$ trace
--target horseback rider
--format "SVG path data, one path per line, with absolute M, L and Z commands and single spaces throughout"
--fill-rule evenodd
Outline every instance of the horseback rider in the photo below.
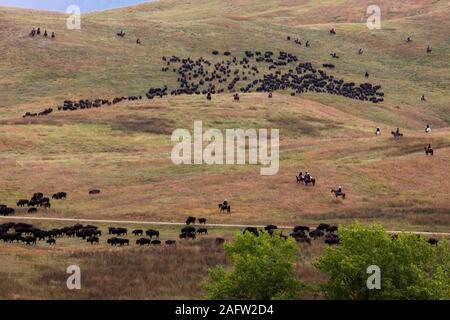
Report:
M 305 183 L 306 183 L 311 181 L 311 177 L 310 173 L 306 172 L 305 171 L 305 175 L 304 179 Z
M 425 95 L 423 94 L 422 93 L 421 101 L 426 101 Z
M 359 55 L 363 54 L 363 50 L 361 47 L 358 52 Z
M 431 144 L 429 144 L 427 148 L 427 150 L 432 150 Z
M 400 135 L 400 130 L 398 127 L 396 130 L 396 135 Z
M 381 130 L 378 126 L 376 129 L 376 135 L 381 135 Z
M 141 42 L 139 37 L 138 39 L 137 37 L 136 44 L 139 44 L 140 46 Z
M 342 194 L 342 188 L 343 187 L 339 186 L 337 192 L 338 194 Z
M 427 124 L 426 127 L 425 132 L 428 133 L 431 131 L 431 128 L 429 124 Z
M 229 204 L 228 200 L 226 199 L 224 199 L 222 206 L 223 207 L 228 208 Z

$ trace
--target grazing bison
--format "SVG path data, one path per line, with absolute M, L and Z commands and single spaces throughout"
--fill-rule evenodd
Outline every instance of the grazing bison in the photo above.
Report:
M 207 219 L 205 218 L 199 218 L 198 220 L 200 224 L 206 224 Z
M 153 245 L 161 245 L 161 241 L 159 240 L 152 240 L 151 243 Z
M 150 239 L 143 238 L 139 238 L 141 239 L 136 240 L 136 244 L 141 246 L 146 245 L 150 245 L 151 241 Z
M 37 208 L 30 208 L 27 210 L 28 214 L 37 213 Z
M 181 233 L 179 236 L 180 239 L 186 239 L 184 240 L 193 239 L 193 241 L 196 237 L 196 236 L 195 232 L 183 232 L 185 233 Z
M 129 243 L 129 240 L 127 239 L 125 239 L 113 237 L 113 238 L 108 239 L 107 242 L 109 244 L 112 246 L 118 246 L 116 245 L 122 246 L 127 245 L 128 247 Z
M 315 229 L 323 231 L 327 229 L 327 228 L 331 226 L 329 224 L 321 223 L 320 223 L 318 227 Z
M 47 239 L 46 243 L 50 245 L 56 245 L 56 240 L 54 238 L 50 238 L 48 239 Z
M 22 242 L 26 243 L 26 245 L 36 245 L 36 243 L 37 239 L 33 236 L 28 236 L 23 238 L 22 237 Z
M 327 232 L 332 233 L 337 231 L 338 229 L 338 227 L 336 226 L 329 226 L 326 230 Z
M 53 193 L 52 199 L 60 200 L 61 199 L 65 199 L 67 197 L 67 193 L 65 192 L 58 192 L 54 194 Z
M 196 231 L 197 233 L 198 234 L 208 234 L 208 232 L 206 228 L 200 228 Z
M 29 201 L 30 200 L 22 199 L 18 201 L 17 204 L 18 207 L 22 207 L 26 205 L 28 205 Z
M 99 242 L 99 238 L 95 236 L 90 236 L 92 237 L 89 237 L 86 241 L 92 245 L 95 243 L 98 244 Z
M 325 244 L 332 245 L 336 245 L 340 243 L 340 239 L 338 238 L 329 238 L 325 239 Z
M 186 227 L 185 227 L 181 229 L 181 233 L 195 233 L 196 231 L 197 230 L 193 227 L 188 226 Z
M 440 240 L 433 238 L 428 239 L 427 241 L 429 244 L 437 246 L 438 245 L 438 241 Z
M 194 224 L 196 220 L 196 218 L 191 216 L 189 216 L 186 220 L 186 225 Z
M 259 236 L 259 232 L 258 232 L 257 228 L 253 227 L 246 227 L 243 232 L 244 234 L 248 232 L 254 234 L 255 236 Z
M 294 232 L 301 231 L 308 231 L 311 229 L 307 226 L 295 226 L 293 230 Z
M 174 240 L 166 240 L 165 243 L 167 245 L 175 245 L 176 243 L 176 241 Z
M 159 238 L 160 232 L 156 230 L 154 230 L 150 229 L 146 231 L 146 235 L 150 237 L 151 239 L 155 236 L 157 238 Z
M 6 206 L 2 206 L 1 208 L 0 206 L 0 215 L 6 216 L 13 215 L 15 214 L 15 210 L 12 208 L 10 208 Z
M 304 238 L 308 236 L 306 234 L 305 231 L 302 230 L 298 230 L 293 232 L 290 234 L 291 237 L 296 238 Z
M 121 227 L 117 228 L 111 227 L 107 230 L 109 230 L 109 234 L 120 236 L 127 235 L 128 232 L 126 228 L 119 228 Z
M 134 236 L 142 236 L 143 234 L 143 230 L 139 229 L 135 229 L 137 230 L 133 230 L 132 233 Z
M 267 225 L 264 229 L 269 232 L 272 231 L 276 229 L 277 229 L 279 228 L 275 225 Z
M 324 232 L 321 230 L 317 229 L 315 230 L 314 230 L 310 232 L 309 231 L 309 236 L 314 239 L 316 239 L 320 237 L 324 236 Z
M 97 189 L 94 189 L 89 191 L 89 195 L 96 195 L 101 193 L 101 190 Z

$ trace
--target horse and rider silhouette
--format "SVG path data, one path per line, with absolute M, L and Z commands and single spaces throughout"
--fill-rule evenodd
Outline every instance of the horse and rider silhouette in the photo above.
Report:
M 430 155 L 432 156 L 434 155 L 434 151 L 430 143 L 428 146 L 424 147 L 425 153 L 426 155 Z
M 391 134 L 395 137 L 393 138 L 397 139 L 401 137 L 403 137 L 403 133 L 400 133 L 400 129 L 398 127 L 395 132 L 393 131 L 391 131 Z
M 334 193 L 336 198 L 340 196 L 344 199 L 345 199 L 346 195 L 341 186 L 340 186 L 336 189 L 331 189 L 331 193 Z
M 219 211 L 219 213 L 231 213 L 231 206 L 227 199 L 226 198 L 223 202 L 218 205 Z
M 311 174 L 307 172 L 306 171 L 304 175 L 303 176 L 303 172 L 300 172 L 298 176 L 296 176 L 297 183 L 302 183 L 307 186 L 307 185 L 312 184 L 310 185 L 315 186 L 316 180 Z

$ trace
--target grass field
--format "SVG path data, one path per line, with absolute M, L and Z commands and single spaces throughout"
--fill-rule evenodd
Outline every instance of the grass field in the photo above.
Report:
M 28 198 L 35 192 L 53 193 L 66 190 L 69 199 L 52 202 L 52 209 L 37 212 L 40 217 L 137 220 L 179 222 L 189 215 L 206 217 L 210 223 L 282 224 L 287 225 L 329 223 L 345 225 L 355 220 L 365 223 L 380 223 L 388 230 L 450 231 L 450 109 L 449 105 L 450 71 L 450 3 L 443 1 L 382 1 L 382 30 L 369 30 L 366 26 L 366 8 L 372 1 L 342 0 L 263 1 L 259 0 L 164 0 L 138 6 L 82 15 L 82 30 L 66 30 L 66 15 L 0 7 L 0 202 L 12 206 L 21 198 Z M 331 61 L 337 68 L 328 73 L 358 83 L 365 82 L 364 71 L 370 71 L 369 82 L 382 85 L 385 101 L 377 105 L 336 96 L 310 93 L 292 97 L 286 92 L 275 92 L 272 99 L 260 93 L 241 95 L 240 102 L 233 102 L 232 94 L 214 95 L 212 102 L 198 96 L 182 96 L 122 103 L 97 109 L 55 113 L 34 119 L 22 118 L 23 113 L 61 104 L 65 99 L 110 98 L 123 95 L 144 95 L 149 88 L 176 84 L 176 75 L 161 72 L 162 56 L 205 57 L 215 62 L 223 59 L 210 54 L 215 49 L 241 57 L 245 50 L 287 51 L 316 66 Z M 0 280 L 17 289 L 0 291 L 0 298 L 46 297 L 97 298 L 99 292 L 87 291 L 79 297 L 67 292 L 45 290 L 67 276 L 52 278 L 53 271 L 73 260 L 83 261 L 89 268 L 101 270 L 114 261 L 119 271 L 122 264 L 148 268 L 151 279 L 136 280 L 136 292 L 118 292 L 113 289 L 133 280 L 135 272 L 117 282 L 110 280 L 109 298 L 199 298 L 198 281 L 204 277 L 208 266 L 224 263 L 225 256 L 204 243 L 190 245 L 186 250 L 177 248 L 166 257 L 167 249 L 119 249 L 122 259 L 114 249 L 78 248 L 69 239 L 55 248 L 39 247 L 35 249 L 1 244 Z M 280 171 L 276 176 L 262 177 L 258 166 L 176 166 L 171 161 L 171 132 L 178 127 L 192 130 L 195 120 L 203 120 L 203 128 L 280 128 Z M 147 287 L 161 272 L 161 265 L 141 262 L 155 259 L 165 265 L 176 264 L 180 254 L 194 256 L 192 266 L 186 265 L 167 287 L 161 283 L 153 292 Z M 296 186 L 295 175 L 307 169 L 319 180 L 315 187 Z M 38 26 L 56 32 L 57 39 L 29 38 L 28 32 Z M 225 198 L 232 202 L 232 215 L 219 215 L 216 205 Z M 347 200 L 336 200 L 329 191 L 341 184 L 347 193 Z M 300 47 L 286 40 L 287 35 L 311 41 L 311 48 Z M 388 132 L 398 127 L 405 133 L 404 138 L 395 141 Z M 422 148 L 430 142 L 435 150 L 434 157 L 426 157 Z M 232 236 L 232 231 L 218 229 L 211 236 Z M 95 197 L 87 195 L 91 188 L 100 188 L 102 193 Z M 187 278 L 186 287 L 176 289 L 176 285 L 183 276 Z M 127 35 L 123 40 L 114 34 L 123 28 Z M 427 123 L 432 123 L 432 132 L 426 135 L 424 128 Z M 313 283 L 321 276 L 307 271 Z M 377 126 L 384 132 L 378 138 L 374 133 Z M 338 35 L 331 37 L 327 32 L 334 27 Z M 337 52 L 341 59 L 331 59 L 330 52 Z M 413 43 L 404 43 L 407 36 L 413 36 Z M 314 247 L 309 255 L 314 255 L 322 249 Z M 17 215 L 26 215 L 25 209 L 17 209 Z M 47 286 L 26 285 L 43 281 Z M 134 43 L 138 36 L 143 43 L 140 47 Z M 432 54 L 425 53 L 428 45 L 433 48 Z M 358 55 L 358 48 L 364 48 L 364 55 Z M 420 101 L 422 93 L 426 95 L 427 102 Z M 105 280 L 97 275 L 95 284 Z

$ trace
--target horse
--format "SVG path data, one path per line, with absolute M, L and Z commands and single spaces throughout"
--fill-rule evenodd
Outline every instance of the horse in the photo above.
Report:
M 308 180 L 303 179 L 303 181 L 306 186 L 311 183 L 313 187 L 314 185 L 315 187 L 316 179 L 312 177 Z
M 304 183 L 306 186 L 311 183 L 313 187 L 314 185 L 315 187 L 316 179 L 312 177 L 308 180 L 304 180 L 306 179 L 301 175 L 297 176 L 296 177 L 297 183 Z
M 426 155 L 430 155 L 433 156 L 434 154 L 433 148 L 425 147 L 424 146 L 425 153 Z
M 346 196 L 345 192 L 339 191 L 340 190 L 331 189 L 331 193 L 334 193 L 336 198 L 340 196 L 342 196 L 342 197 L 344 200 Z
M 229 205 L 225 206 L 222 204 L 220 204 L 218 205 L 220 213 L 225 213 L 223 212 L 231 213 L 231 206 Z
M 403 137 L 403 133 L 391 131 L 391 133 L 394 137 L 396 139 L 402 137 Z

